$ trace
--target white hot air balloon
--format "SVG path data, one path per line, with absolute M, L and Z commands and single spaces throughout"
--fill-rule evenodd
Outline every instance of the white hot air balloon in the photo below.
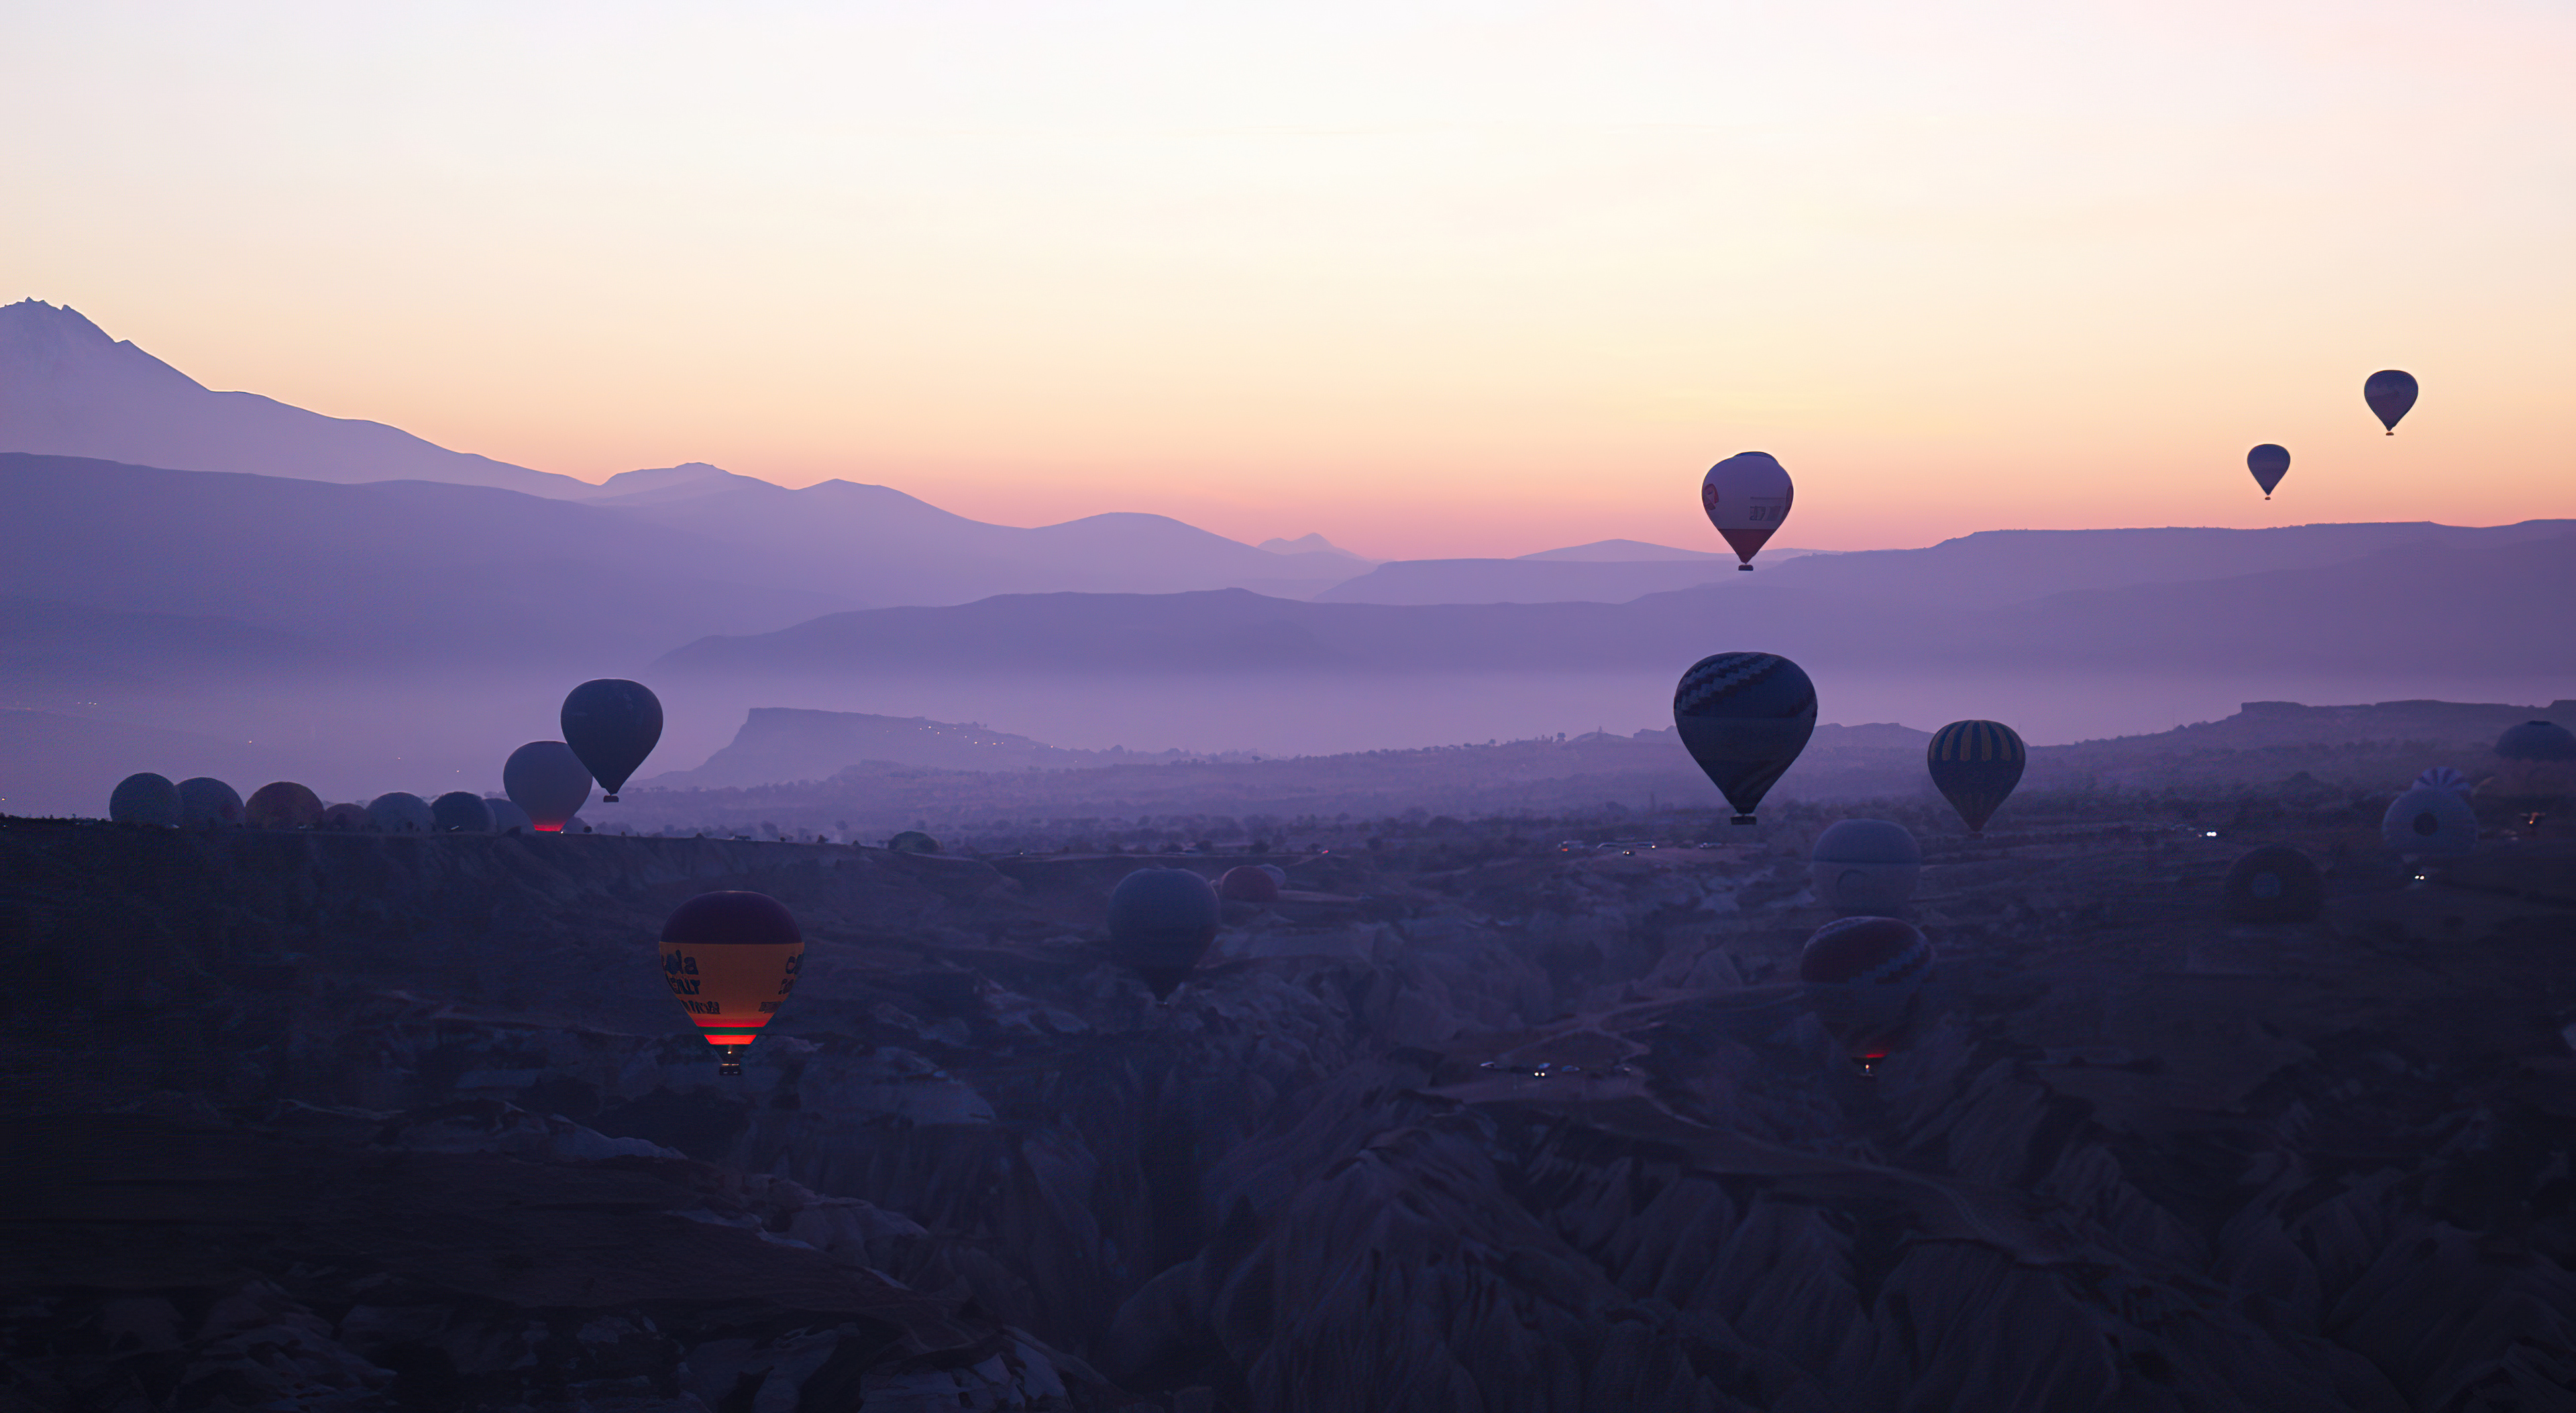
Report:
M 2473 851 L 2478 837 L 2478 819 L 2466 794 L 2444 786 L 2420 783 L 2395 798 L 2382 818 L 2382 836 L 2387 845 L 2400 855 L 2413 857 L 2458 855 Z
M 1740 557 L 1739 570 L 1750 571 L 1752 559 L 1784 521 L 1791 507 L 1793 488 L 1789 473 L 1771 454 L 1760 452 L 1742 452 L 1716 463 L 1704 476 L 1702 492 L 1703 507 L 1713 525 Z

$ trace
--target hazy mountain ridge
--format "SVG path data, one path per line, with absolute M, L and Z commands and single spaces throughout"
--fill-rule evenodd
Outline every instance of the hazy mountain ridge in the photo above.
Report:
M 249 392 L 215 392 L 128 341 L 117 341 L 75 310 L 29 299 L 0 308 L 0 450 L 350 483 L 416 478 L 503 488 L 543 497 L 579 498 L 593 491 L 589 483 L 442 447 L 383 423 L 318 414 Z
M 1043 822 L 1160 817 L 1391 817 L 1411 811 L 1462 817 L 1718 810 L 1723 806 L 1670 728 L 1530 740 L 1285 758 L 1077 765 L 1036 771 L 1009 762 L 962 769 L 928 753 L 832 768 L 829 752 L 778 762 L 767 785 L 705 786 L 637 789 L 621 819 L 638 827 L 739 829 L 761 822 L 792 829 L 886 832 L 918 825 L 974 832 L 1011 820 L 1024 833 Z M 2505 727 L 2535 717 L 2576 723 L 2576 699 L 2543 707 L 2414 701 L 2342 706 L 2253 701 L 2226 718 L 2149 734 L 2032 749 L 2021 796 L 2134 791 L 2340 807 L 2357 795 L 2385 802 L 2428 766 L 2448 765 L 2477 777 L 2492 769 L 2491 744 Z M 1937 801 L 1924 766 L 1930 731 L 1908 724 L 1821 725 L 1765 806 L 1891 800 Z M 766 744 L 777 739 L 756 712 L 742 734 Z
M 1816 573 L 1743 585 L 1719 582 L 1612 604 L 1576 601 L 1460 605 L 1293 602 L 1236 591 L 1154 596 L 1004 596 L 954 608 L 901 608 L 838 614 L 761 636 L 702 640 L 664 655 L 657 670 L 829 677 L 846 664 L 952 671 L 1025 670 L 1197 673 L 1248 670 L 1407 673 L 1532 668 L 1683 666 L 1712 650 L 1780 651 L 1805 663 L 1959 667 L 1991 663 L 2076 670 L 2153 668 L 2208 673 L 2288 661 L 2330 666 L 2398 653 L 2452 670 L 2496 670 L 2576 655 L 2576 618 L 2547 607 L 2576 601 L 2576 526 L 2539 522 L 2487 531 L 2422 533 L 2344 560 L 2191 582 L 2074 589 L 2026 579 L 2024 601 L 1981 604 L 1983 566 L 1971 563 L 1958 580 L 1928 577 L 1903 594 L 1861 592 L 1881 571 L 1864 563 L 1848 584 L 1835 571 L 1870 555 L 1818 556 Z M 2390 537 L 2347 536 L 2328 526 L 2342 545 Z
M 970 771 L 1058 770 L 1118 763 L 1156 762 L 1183 758 L 1183 752 L 1098 751 L 1055 746 L 976 724 L 805 709 L 753 707 L 733 741 L 695 769 L 668 772 L 640 782 L 638 788 L 698 789 L 747 786 L 782 781 L 826 778 L 865 763 Z

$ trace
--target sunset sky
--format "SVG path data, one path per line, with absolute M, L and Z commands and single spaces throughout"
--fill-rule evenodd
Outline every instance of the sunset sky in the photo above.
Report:
M 588 478 L 696 458 L 794 486 L 834 476 L 886 483 L 976 518 L 1031 525 L 1107 510 L 1156 510 L 1247 540 L 1315 531 L 1376 557 L 1511 554 L 1617 535 L 1716 549 L 1694 496 L 1699 472 L 1732 451 L 1770 450 L 1798 479 L 1784 545 L 1907 546 L 1984 528 L 2432 519 L 2470 525 L 2576 513 L 2576 9 L 2564 3 L 1702 4 L 924 4 L 17 5 L 0 25 L 0 296 L 67 303 L 209 384 L 404 427 L 445 445 Z M 2391 440 L 2361 406 L 2362 377 L 2394 365 L 2423 379 L 2424 402 Z M 2259 440 L 2295 455 L 2280 498 L 2266 505 L 2242 465 Z

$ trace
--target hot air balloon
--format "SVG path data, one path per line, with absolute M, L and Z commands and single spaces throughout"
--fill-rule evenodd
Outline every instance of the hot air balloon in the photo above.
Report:
M 368 804 L 366 811 L 369 829 L 383 833 L 429 833 L 434 827 L 434 819 L 428 804 L 417 796 L 406 792 L 391 792 L 377 797 Z
M 2268 500 L 2288 469 L 2291 457 L 2286 449 L 2276 444 L 2265 443 L 2252 448 L 2247 455 L 2248 468 Z
M 1928 938 L 1914 925 L 1895 918 L 1864 916 L 1838 919 L 1817 930 L 1803 947 L 1799 965 L 1799 982 L 1822 1024 L 1865 1069 L 1907 1042 L 1918 1018 L 1922 988 L 1934 969 L 1935 954 Z
M 1228 869 L 1218 880 L 1217 893 L 1224 901 L 1263 904 L 1277 901 L 1280 885 L 1269 870 L 1257 865 L 1242 865 Z
M 559 716 L 564 740 L 605 793 L 603 802 L 617 802 L 619 790 L 655 747 L 663 728 L 663 708 L 653 693 L 639 683 L 622 679 L 596 679 L 577 686 L 565 699 Z
M 2393 428 L 2407 413 L 2417 400 L 2419 389 L 2416 379 L 2409 373 L 2398 370 L 2382 370 L 2369 376 L 2365 383 L 2364 398 L 2371 411 L 2381 420 L 2388 435 L 2393 436 Z
M 128 776 L 114 788 L 109 805 L 109 818 L 115 823 L 177 828 L 182 824 L 184 815 L 178 787 L 167 778 L 156 773 L 144 772 Z
M 937 854 L 940 847 L 934 838 L 921 831 L 906 830 L 898 833 L 889 840 L 887 847 L 890 851 L 918 854 Z
M 2499 769 L 2478 787 L 2477 796 L 2495 801 L 2520 816 L 2527 832 L 2536 836 L 2542 821 L 2551 813 L 2563 809 L 2576 789 L 2576 734 L 2549 721 L 2531 721 L 2510 728 L 2500 735 L 2493 749 Z
M 2222 882 L 2222 903 L 2225 914 L 2234 921 L 2266 924 L 2310 921 L 2319 916 L 2322 908 L 2322 873 L 2302 851 L 2283 844 L 2256 848 L 2238 859 Z
M 751 891 L 719 891 L 696 896 L 677 907 L 662 928 L 660 951 L 666 982 L 708 1042 L 718 1048 L 719 1075 L 740 1075 L 740 1055 L 781 1007 L 799 979 L 804 948 L 800 929 L 788 909 L 769 896 Z
M 2416 786 L 2448 790 L 2464 796 L 2471 792 L 2472 786 L 2467 777 L 2455 769 L 2445 766 L 2430 767 L 2420 774 L 2414 782 Z
M 190 829 L 239 827 L 244 821 L 243 803 L 238 793 L 226 783 L 210 777 L 196 777 L 179 782 L 176 788 L 180 799 L 182 824 Z
M 1285 870 L 1277 865 L 1269 864 L 1260 864 L 1259 868 L 1271 877 L 1278 888 L 1285 889 L 1288 884 L 1288 877 Z
M 2024 771 L 2027 753 L 2023 741 L 2010 727 L 1994 721 L 1969 720 L 1951 723 L 1935 733 L 1927 748 L 1927 766 L 1934 784 L 1955 809 L 1972 834 L 1981 834 L 1984 824 L 2014 790 Z
M 1109 900 L 1108 919 L 1112 958 L 1139 976 L 1160 1003 L 1165 1000 L 1194 969 L 1216 936 L 1221 910 L 1216 892 L 1201 875 L 1186 869 L 1147 868 L 1129 874 L 1115 887 Z
M 245 820 L 249 827 L 260 829 L 294 829 L 316 827 L 321 821 L 324 808 L 318 797 L 306 786 L 293 782 L 273 782 L 259 788 L 244 805 Z
M 2446 856 L 2466 853 L 2474 849 L 2479 832 L 2475 811 L 2463 792 L 2440 786 L 2418 784 L 2396 797 L 2384 814 L 2381 826 L 2383 841 L 2398 854 L 2412 856 Z
M 1911 897 L 1919 876 L 1922 854 L 1916 839 L 1901 824 L 1868 818 L 1837 821 L 1820 834 L 1812 851 L 1810 872 L 1814 895 L 1820 903 L 1850 913 L 1881 914 L 1903 906 Z
M 493 823 L 490 809 L 480 796 L 470 792 L 456 791 L 443 794 L 431 802 L 434 831 L 441 833 L 490 833 Z
M 1724 653 L 1701 659 L 1682 676 L 1676 690 L 1674 708 L 1677 732 L 1694 760 L 1734 807 L 1736 824 L 1753 824 L 1753 811 L 1802 750 L 1814 730 L 1817 708 L 1813 683 L 1793 661 L 1768 653 Z
M 1750 572 L 1752 559 L 1787 517 L 1793 497 L 1793 484 L 1785 468 L 1767 452 L 1743 452 L 1714 464 L 1703 478 L 1702 505 L 1711 522 L 1739 556 L 1739 570 Z
M 485 796 L 484 802 L 491 815 L 491 829 L 495 834 L 526 833 L 534 832 L 532 822 L 526 812 L 505 797 Z
M 325 809 L 318 828 L 334 832 L 359 832 L 371 828 L 369 813 L 366 806 L 353 803 L 335 803 Z
M 513 752 L 505 764 L 502 781 L 508 798 L 527 814 L 536 832 L 559 833 L 589 798 L 591 775 L 567 744 L 559 741 L 528 742 Z

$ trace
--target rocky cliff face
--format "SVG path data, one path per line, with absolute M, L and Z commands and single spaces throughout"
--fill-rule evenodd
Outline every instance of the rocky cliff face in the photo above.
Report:
M 2576 1401 L 2576 1064 L 2557 1030 L 2576 1009 L 2576 912 L 2527 889 L 2422 886 L 2345 867 L 2321 923 L 2248 929 L 2217 920 L 2216 877 L 2244 842 L 2105 829 L 1930 859 L 1915 910 L 1943 961 L 1917 1042 L 1862 1074 L 1783 985 L 1815 924 L 1798 858 L 1757 848 L 1511 857 L 1429 873 L 1402 855 L 1295 859 L 1279 906 L 1235 908 L 1208 968 L 1162 1008 L 1102 957 L 1102 902 L 1126 860 L 967 860 L 747 841 L 173 834 L 19 822 L 0 829 L 0 925 L 12 987 L 0 1062 L 0 1161 L 19 1255 L 0 1282 L 9 1396 L 34 1407 L 1531 1409 L 2511 1409 Z M 650 941 L 671 905 L 715 887 L 756 887 L 795 909 L 810 938 L 806 981 L 736 1080 L 725 1080 L 662 990 Z

